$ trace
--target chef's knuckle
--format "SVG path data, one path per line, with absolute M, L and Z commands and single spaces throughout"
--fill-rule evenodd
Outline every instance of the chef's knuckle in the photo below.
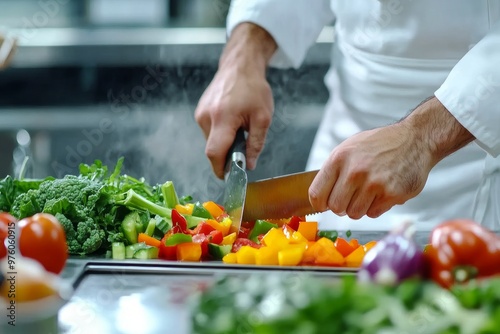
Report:
M 313 206 L 318 207 L 319 207 L 321 200 L 320 194 L 319 193 L 316 188 L 311 187 L 308 192 L 309 198 L 310 201 Z

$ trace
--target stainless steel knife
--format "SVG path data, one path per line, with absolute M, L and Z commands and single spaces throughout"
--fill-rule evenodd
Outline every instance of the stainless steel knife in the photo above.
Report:
M 233 144 L 228 152 L 226 160 L 225 177 L 225 188 L 223 196 L 223 205 L 226 211 L 232 219 L 232 225 L 230 229 L 230 233 L 234 232 L 238 233 L 241 225 L 247 187 L 246 158 L 246 141 L 244 131 L 241 127 L 237 132 Z
M 309 214 L 318 213 L 312 207 L 309 201 L 308 190 L 318 170 L 305 172 L 296 173 L 249 183 L 247 188 L 242 221 L 254 221 L 257 219 L 280 219 L 289 218 L 292 216 L 304 216 Z

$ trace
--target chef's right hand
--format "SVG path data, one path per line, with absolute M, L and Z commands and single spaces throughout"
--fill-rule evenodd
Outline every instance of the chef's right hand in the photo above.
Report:
M 274 106 L 271 89 L 265 75 L 267 63 L 276 48 L 276 44 L 270 35 L 261 28 L 251 23 L 244 23 L 235 28 L 221 58 L 218 70 L 212 81 L 202 96 L 195 111 L 195 118 L 202 130 L 207 140 L 205 152 L 211 163 L 214 172 L 219 178 L 223 178 L 226 155 L 234 140 L 237 130 L 241 127 L 248 131 L 246 146 L 247 169 L 254 169 L 259 155 L 263 149 L 267 132 L 271 123 Z

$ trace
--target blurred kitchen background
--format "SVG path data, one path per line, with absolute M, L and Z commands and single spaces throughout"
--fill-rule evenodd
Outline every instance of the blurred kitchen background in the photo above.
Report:
M 0 179 L 8 174 L 17 175 L 25 157 L 29 157 L 26 177 L 61 176 L 78 173 L 78 165 L 99 159 L 112 168 L 120 155 L 125 157 L 125 172 L 136 177 L 144 176 L 151 184 L 173 180 L 180 194 L 190 194 L 200 199 L 213 199 L 220 195 L 223 183 L 214 177 L 204 153 L 205 140 L 193 117 L 197 102 L 216 71 L 218 59 L 226 39 L 224 26 L 230 0 L 0 0 L 0 35 L 17 38 L 19 46 L 8 68 L 0 72 Z M 333 32 L 328 26 L 322 33 L 299 70 L 269 70 L 268 75 L 275 96 L 275 115 L 266 146 L 256 170 L 249 173 L 250 181 L 303 170 L 328 94 L 323 82 L 329 63 Z

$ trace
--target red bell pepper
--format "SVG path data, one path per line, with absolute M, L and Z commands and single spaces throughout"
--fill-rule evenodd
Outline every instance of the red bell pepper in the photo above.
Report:
M 187 226 L 187 222 L 184 216 L 181 215 L 177 210 L 173 209 L 172 209 L 171 213 L 172 225 L 172 229 L 173 233 L 189 233 Z
M 166 243 L 167 240 L 171 234 L 167 233 L 161 240 L 161 242 L 159 248 L 159 258 L 167 260 L 171 260 L 173 261 L 177 260 L 177 245 L 171 246 L 167 246 Z
M 214 227 L 209 224 L 205 222 L 201 222 L 201 223 L 197 225 L 197 226 L 193 231 L 192 233 L 196 235 L 196 234 L 200 234 L 209 235 L 211 232 L 216 230 Z
M 295 231 L 297 231 L 298 230 L 300 221 L 301 221 L 305 220 L 300 217 L 296 216 L 292 216 L 289 221 L 286 225 L 293 229 Z
M 486 277 L 500 274 L 500 237 L 473 221 L 465 219 L 458 219 L 445 222 L 434 228 L 430 236 L 430 243 L 426 248 L 424 255 L 426 260 L 427 268 L 427 275 L 432 279 L 444 287 L 449 288 L 455 283 L 461 283 L 475 277 Z
M 219 230 L 215 230 L 211 232 L 210 232 L 208 236 L 208 239 L 210 243 L 218 244 L 222 243 L 224 237 L 221 231 Z

